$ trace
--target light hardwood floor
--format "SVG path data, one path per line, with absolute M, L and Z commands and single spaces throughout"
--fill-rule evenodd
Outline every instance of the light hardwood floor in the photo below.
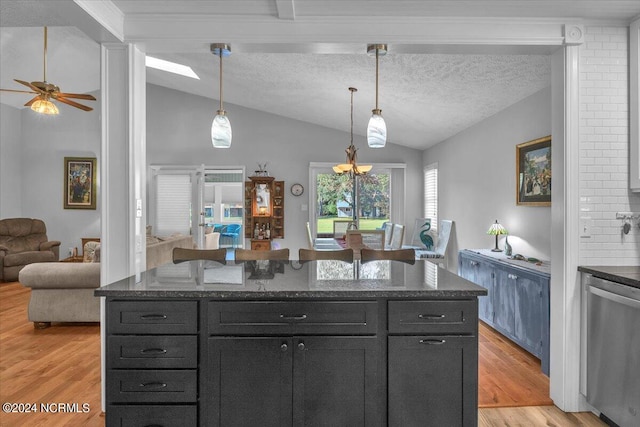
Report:
M 0 413 L 0 427 L 44 426 L 49 427 L 104 426 L 104 418 L 101 412 L 100 379 L 100 333 L 98 324 L 56 324 L 48 329 L 36 330 L 27 320 L 27 309 L 29 290 L 18 283 L 0 283 L 0 402 L 37 404 L 39 411 L 35 413 Z M 479 399 L 489 406 L 501 401 L 507 404 L 509 393 L 516 393 L 523 402 L 534 394 L 529 390 L 541 384 L 535 379 L 515 379 L 514 384 L 523 381 L 531 383 L 519 391 L 514 391 L 514 385 L 509 386 L 501 385 L 497 381 L 487 382 L 498 371 L 514 371 L 516 365 L 522 365 L 535 372 L 535 358 L 520 354 L 510 347 L 508 342 L 481 325 L 480 354 L 480 382 Z M 587 426 L 606 426 L 590 413 L 566 414 L 554 406 L 527 406 L 529 407 L 479 408 L 479 427 Z M 77 404 L 79 413 L 58 412 L 54 413 L 42 413 L 39 404 Z M 511 358 L 517 362 L 507 362 L 495 348 L 504 347 L 513 353 Z M 89 404 L 89 411 L 82 413 L 83 403 Z M 548 382 L 541 387 L 548 389 Z

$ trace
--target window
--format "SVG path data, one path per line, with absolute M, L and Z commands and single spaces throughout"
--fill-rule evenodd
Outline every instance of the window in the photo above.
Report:
M 425 167 L 424 172 L 424 212 L 425 218 L 431 218 L 431 228 L 436 231 L 438 227 L 438 165 L 436 162 Z
M 310 166 L 309 219 L 313 236 L 322 237 L 334 237 L 333 230 L 333 222 L 338 220 L 347 221 L 354 218 L 353 203 L 354 195 L 357 204 L 356 218 L 359 229 L 366 230 L 381 228 L 385 221 L 404 222 L 406 165 L 401 163 L 393 163 L 373 164 L 373 170 L 368 175 L 357 177 L 357 193 L 353 193 L 353 180 L 348 176 L 335 174 L 332 170 L 332 164 L 311 162 Z

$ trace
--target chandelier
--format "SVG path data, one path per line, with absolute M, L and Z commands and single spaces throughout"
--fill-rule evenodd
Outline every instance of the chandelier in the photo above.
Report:
M 345 151 L 346 153 L 346 163 L 340 164 L 333 166 L 334 172 L 341 175 L 344 174 L 348 174 L 351 176 L 363 175 L 367 173 L 372 169 L 372 165 L 357 165 L 357 149 L 353 144 L 353 94 L 358 90 L 353 87 L 349 87 L 349 91 L 351 92 L 351 121 L 350 140 L 350 144 Z

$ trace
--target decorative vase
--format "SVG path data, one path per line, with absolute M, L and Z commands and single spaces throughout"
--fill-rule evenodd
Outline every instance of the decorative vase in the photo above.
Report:
M 506 235 L 505 238 L 505 249 L 504 251 L 506 256 L 511 256 L 512 254 L 512 246 L 509 244 L 508 239 L 508 235 Z

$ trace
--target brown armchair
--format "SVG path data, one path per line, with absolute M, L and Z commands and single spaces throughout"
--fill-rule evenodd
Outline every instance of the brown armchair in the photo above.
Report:
M 27 218 L 10 218 L 0 220 L 0 281 L 16 281 L 20 270 L 27 264 L 42 262 L 54 262 L 59 260 L 59 251 L 60 241 L 49 241 L 46 232 L 46 227 L 43 220 Z

